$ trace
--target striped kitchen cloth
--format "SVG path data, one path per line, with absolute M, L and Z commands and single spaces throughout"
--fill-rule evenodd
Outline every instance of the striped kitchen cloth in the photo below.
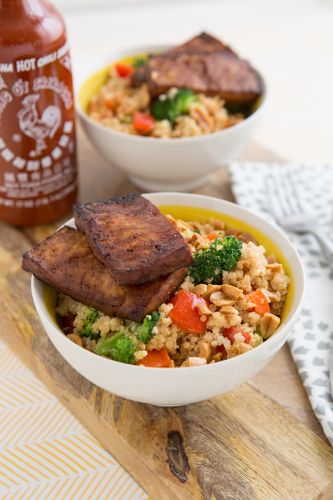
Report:
M 306 274 L 306 285 L 304 302 L 300 317 L 288 341 L 292 355 L 313 409 L 329 441 L 333 444 L 333 402 L 329 374 L 329 364 L 333 351 L 333 264 L 324 260 L 317 242 L 312 235 L 298 235 L 288 232 L 287 234 L 296 247 L 302 259 Z M 272 168 L 277 175 L 283 176 L 285 169 L 291 174 L 306 205 L 310 206 L 312 211 L 317 217 L 319 229 L 333 239 L 333 165 L 312 165 L 264 163 L 260 162 L 235 162 L 230 167 L 230 174 L 233 192 L 238 203 L 246 208 L 259 214 L 266 219 L 273 221 L 270 211 L 270 202 L 265 180 L 267 175 Z

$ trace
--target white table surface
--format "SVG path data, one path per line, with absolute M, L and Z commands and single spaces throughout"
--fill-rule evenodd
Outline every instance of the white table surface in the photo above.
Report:
M 116 49 L 154 43 L 178 43 L 203 30 L 213 33 L 230 43 L 241 55 L 251 60 L 266 77 L 269 90 L 266 113 L 256 136 L 258 142 L 286 157 L 296 161 L 333 161 L 332 141 L 333 90 L 333 0 L 236 0 L 174 1 L 118 2 L 104 0 L 105 6 L 91 2 L 93 6 L 78 9 L 75 0 L 58 0 L 66 19 L 72 48 L 76 81 L 80 81 L 85 74 L 107 60 L 109 53 Z

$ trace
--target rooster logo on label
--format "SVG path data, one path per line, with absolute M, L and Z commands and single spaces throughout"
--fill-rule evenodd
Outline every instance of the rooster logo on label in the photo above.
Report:
M 41 155 L 43 150 L 47 148 L 45 140 L 54 137 L 61 124 L 61 111 L 57 106 L 51 105 L 45 108 L 45 109 L 39 117 L 36 104 L 40 97 L 38 94 L 33 94 L 25 97 L 22 102 L 22 106 L 17 115 L 20 129 L 25 135 L 35 140 L 36 144 L 35 149 L 29 152 L 30 157 L 35 157 Z

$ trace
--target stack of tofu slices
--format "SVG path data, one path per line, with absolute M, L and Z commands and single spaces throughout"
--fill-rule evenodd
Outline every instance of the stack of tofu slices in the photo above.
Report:
M 64 226 L 23 255 L 22 267 L 50 286 L 80 302 L 97 309 L 108 315 L 112 314 L 139 322 L 147 315 L 169 300 L 186 276 L 188 266 L 192 263 L 193 257 L 187 244 L 173 223 L 162 214 L 156 206 L 139 194 L 131 194 L 122 197 L 114 198 L 101 202 L 75 205 L 74 210 L 76 228 Z

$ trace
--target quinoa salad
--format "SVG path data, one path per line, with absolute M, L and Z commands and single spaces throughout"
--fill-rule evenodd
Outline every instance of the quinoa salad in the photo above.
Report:
M 216 363 L 245 353 L 255 348 L 272 336 L 278 328 L 288 288 L 289 280 L 282 265 L 274 255 L 267 255 L 266 250 L 250 234 L 226 227 L 222 221 L 209 218 L 206 222 L 175 220 L 172 216 L 167 216 L 175 225 L 188 244 L 194 258 L 194 263 L 188 269 L 187 275 L 176 292 L 168 302 L 164 303 L 155 311 L 148 315 L 139 323 L 113 315 L 108 315 L 74 300 L 65 294 L 58 293 L 56 311 L 60 326 L 69 339 L 92 352 L 117 361 L 151 367 L 189 367 Z
M 200 93 L 195 93 L 187 89 L 171 88 L 154 100 L 149 92 L 148 85 L 144 83 L 137 87 L 131 84 L 132 65 L 124 62 L 119 62 L 109 68 L 106 82 L 92 98 L 87 109 L 89 117 L 100 124 L 120 132 L 137 135 L 159 138 L 177 138 L 198 136 L 219 131 L 237 124 L 244 119 L 243 114 L 239 113 L 232 114 L 226 109 L 224 100 L 217 96 L 210 96 Z
M 179 138 L 194 137 L 217 132 L 237 124 L 255 111 L 260 104 L 264 89 L 263 81 L 257 70 L 247 61 L 243 59 L 225 42 L 207 33 L 203 32 L 182 44 L 160 52 L 132 56 L 114 63 L 107 69 L 103 85 L 88 103 L 87 110 L 89 117 L 104 126 L 125 133 L 156 138 Z

